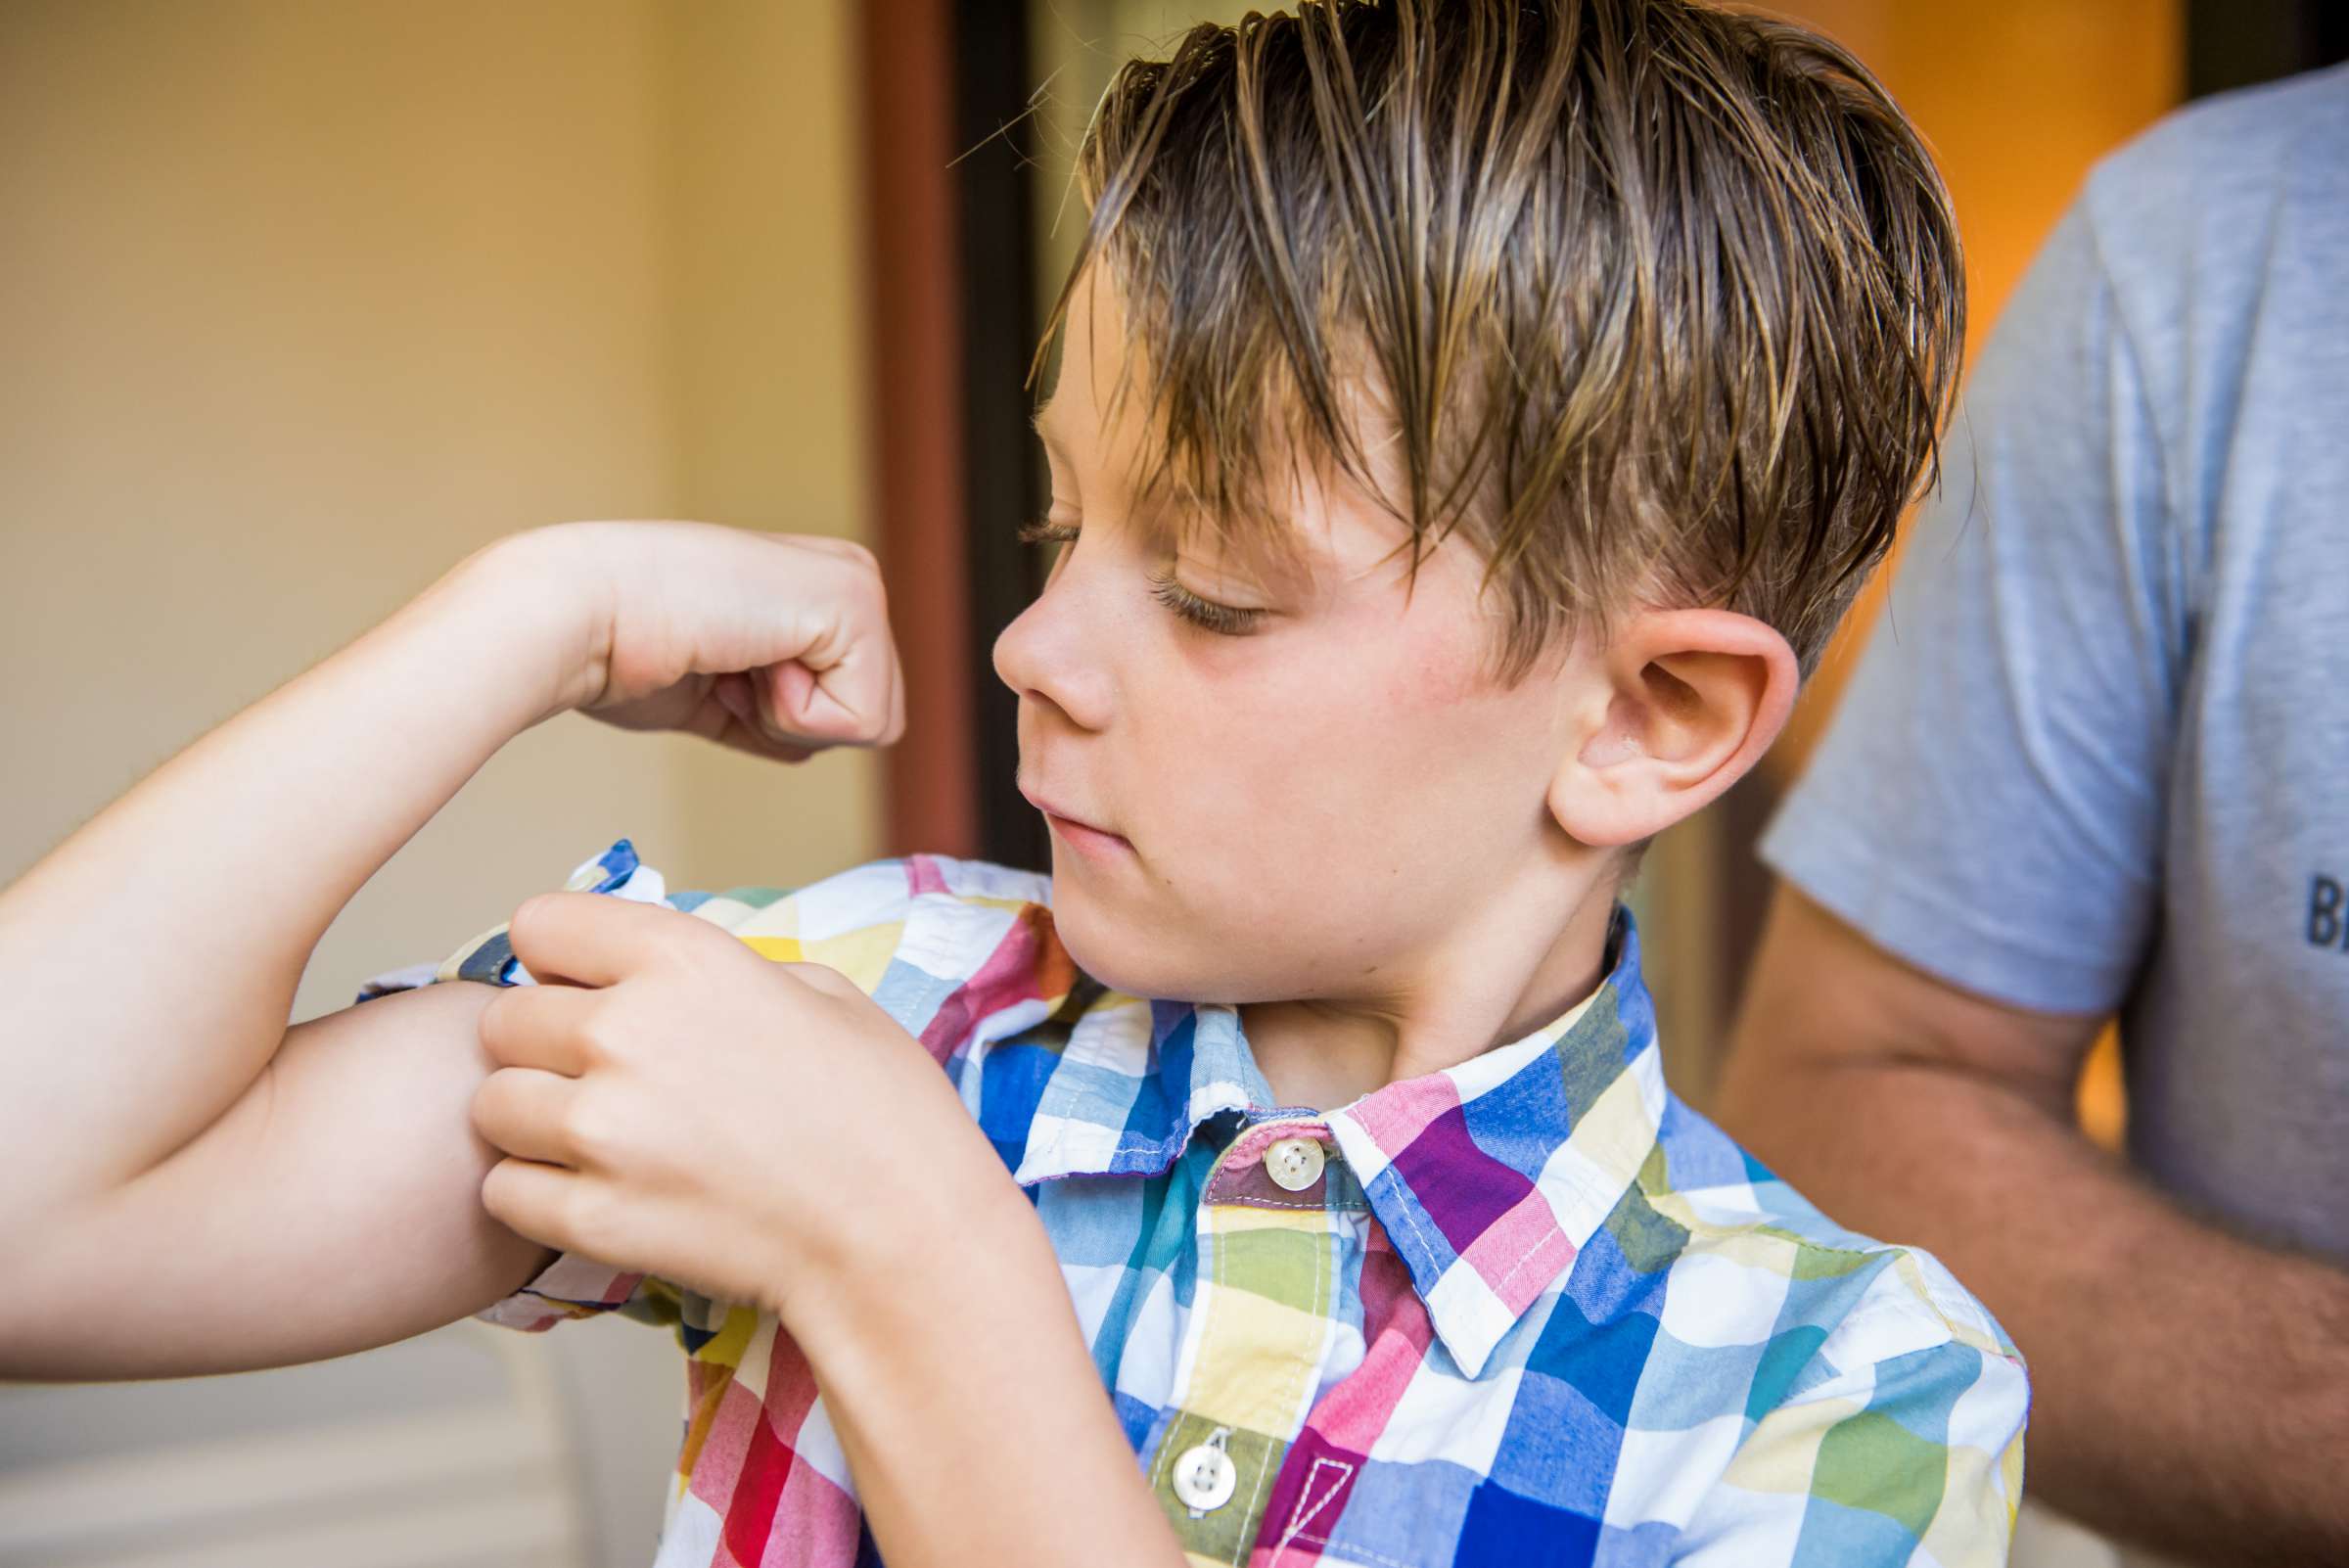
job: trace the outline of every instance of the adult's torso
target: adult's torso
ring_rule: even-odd
[[[2106,211],[2106,260],[2137,346],[2172,505],[2180,509],[2187,605],[2185,670],[2167,798],[2159,916],[2143,971],[2123,1011],[2132,1151],[2145,1169],[2181,1197],[2259,1232],[2349,1257],[2349,75],[2337,70],[2282,89],[2293,101],[2263,137],[2236,146],[2238,177],[2222,183],[2206,165],[2193,183],[2212,198],[2199,213],[2146,211]],[[2169,244],[2135,249],[2121,242],[2137,224],[2173,226]]]

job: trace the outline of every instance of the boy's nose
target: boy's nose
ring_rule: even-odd
[[[1096,731],[1107,728],[1113,709],[1112,680],[1094,651],[1104,646],[1096,636],[1087,634],[1079,593],[1068,581],[1071,574],[1064,570],[998,636],[992,648],[992,665],[999,678],[1023,701],[1034,701],[1056,711],[1079,728]]]

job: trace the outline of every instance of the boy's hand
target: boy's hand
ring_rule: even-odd
[[[574,707],[623,728],[687,731],[756,755],[796,761],[828,745],[891,745],[903,729],[903,698],[881,580],[871,554],[852,540],[774,534],[684,522],[568,523],[514,535],[471,561],[501,594],[519,585],[554,592],[566,623],[584,634],[565,637],[551,712]]]
[[[481,1041],[498,1065],[473,1099],[474,1128],[507,1157],[484,1182],[484,1206],[510,1228],[543,1243],[774,1313],[797,1334],[854,1316],[860,1292],[884,1291],[1034,1217],[932,1055],[843,976],[819,965],[772,963],[721,929],[678,911],[586,894],[549,894],[522,904],[509,927],[515,952],[543,984],[501,992],[480,1015]]]

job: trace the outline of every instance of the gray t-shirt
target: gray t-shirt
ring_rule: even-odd
[[[1968,991],[2029,1010],[2121,1014],[2134,1157],[2188,1203],[2259,1233],[2349,1258],[2349,67],[2205,103],[2174,116],[2098,167],[2014,296],[1977,368],[1948,447],[1945,490],[1918,522],[1882,623],[1817,761],[1763,844],[1784,877],[1893,953]]]

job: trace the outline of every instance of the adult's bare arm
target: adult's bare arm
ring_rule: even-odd
[[[2182,1557],[2277,1565],[2349,1562],[2349,1491],[2339,1473],[2349,1443],[2349,1274],[2319,1261],[2263,1246],[2186,1213],[2080,1135],[2073,1117],[2074,1079],[2100,1020],[2023,1013],[1977,997],[1898,961],[1793,888],[1779,889],[1712,1109],[1722,1124],[1838,1221],[1935,1253],[1995,1312],[2026,1357],[2035,1390],[2029,1452],[2030,1490],[2097,1529]]]

